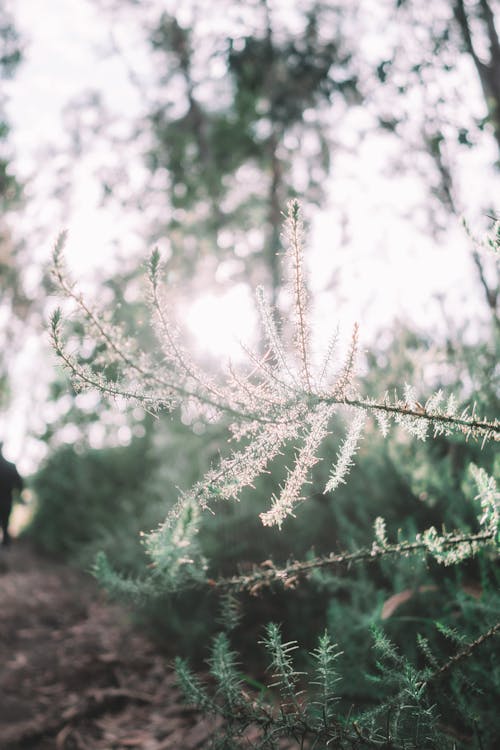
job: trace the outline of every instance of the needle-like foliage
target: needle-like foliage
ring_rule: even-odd
[[[110,322],[108,315],[85,301],[65,272],[62,257],[65,235],[60,236],[54,249],[54,274],[61,291],[76,304],[87,325],[87,333],[100,355],[92,362],[83,364],[64,341],[62,312],[57,309],[52,316],[51,327],[54,348],[70,372],[77,387],[97,388],[104,395],[126,398],[153,412],[181,405],[191,407],[211,421],[223,415],[230,420],[232,433],[238,439],[245,438],[246,447],[235,451],[207,473],[204,479],[183,495],[167,523],[172,524],[185,507],[197,503],[203,508],[212,508],[218,500],[238,499],[242,489],[251,485],[287,444],[296,443],[295,459],[277,496],[272,498],[270,508],[260,516],[264,524],[281,526],[304,499],[303,490],[317,461],[323,441],[331,431],[333,418],[342,409],[348,421],[348,430],[323,491],[331,492],[346,480],[368,416],[373,414],[385,435],[392,420],[419,440],[425,440],[430,431],[434,435],[462,432],[469,439],[499,439],[500,433],[499,420],[487,420],[466,409],[459,411],[452,394],[446,399],[441,391],[431,394],[424,405],[419,403],[411,386],[406,384],[403,394],[391,397],[387,393],[379,400],[364,397],[355,379],[359,332],[356,324],[344,362],[335,362],[335,376],[327,380],[327,374],[333,370],[335,346],[329,346],[323,362],[316,371],[312,363],[308,297],[304,265],[303,226],[299,203],[294,200],[289,203],[284,235],[287,248],[283,260],[291,303],[292,349],[290,353],[286,341],[288,326],[268,304],[261,288],[257,293],[263,336],[268,348],[264,356],[248,351],[249,366],[236,373],[233,368],[215,381],[200,368],[181,344],[182,337],[173,318],[168,290],[162,282],[162,268],[158,251],[153,252],[148,267],[149,296],[154,327],[160,353],[139,351],[136,342],[125,336],[123,329]],[[111,379],[102,365],[103,358],[116,365]]]
[[[262,289],[256,290],[261,329],[262,352],[247,351],[248,361],[244,367],[209,376],[192,358],[175,321],[158,251],[152,252],[147,271],[148,294],[157,346],[144,351],[110,313],[86,301],[66,273],[63,260],[64,234],[59,237],[54,250],[54,276],[62,294],[73,303],[85,331],[83,358],[64,331],[68,309],[54,311],[51,322],[53,346],[79,388],[94,388],[105,396],[125,399],[151,412],[183,406],[209,421],[225,419],[237,445],[189,489],[182,492],[160,527],[144,536],[144,545],[150,560],[146,577],[135,580],[118,576],[101,554],[96,561],[96,573],[107,587],[119,595],[141,598],[188,586],[201,586],[223,594],[223,631],[214,639],[208,665],[216,687],[212,695],[181,658],[176,662],[179,681],[188,701],[225,720],[225,733],[214,740],[214,747],[278,748],[282,737],[294,739],[300,748],[451,748],[456,746],[440,720],[435,700],[438,689],[462,716],[466,716],[464,662],[500,631],[487,607],[482,607],[487,629],[471,640],[457,633],[452,654],[440,659],[424,635],[415,638],[423,664],[409,660],[380,628],[373,629],[376,664],[368,679],[381,689],[377,705],[357,711],[343,693],[338,667],[343,657],[327,633],[319,638],[316,649],[309,653],[309,674],[296,670],[297,642],[283,640],[281,627],[270,622],[261,641],[270,661],[271,685],[280,696],[249,694],[228,634],[238,629],[241,615],[235,596],[243,590],[255,594],[278,584],[287,589],[321,571],[342,569],[346,575],[354,564],[415,558],[431,565],[454,566],[483,552],[491,559],[497,558],[500,545],[500,499],[494,477],[473,464],[469,472],[478,490],[469,525],[453,530],[432,526],[421,531],[389,533],[383,515],[376,517],[373,539],[364,546],[277,565],[271,560],[237,575],[212,580],[197,536],[205,510],[216,512],[217,501],[235,500],[284,453],[291,456],[281,485],[259,517],[264,525],[281,527],[308,498],[307,487],[318,467],[324,444],[331,433],[338,433],[338,453],[320,489],[328,495],[345,483],[362,439],[369,440],[371,421],[386,438],[393,424],[418,441],[434,438],[486,442],[500,439],[500,421],[481,417],[474,408],[461,408],[455,395],[436,390],[420,401],[412,384],[403,384],[398,393],[367,397],[356,375],[359,341],[358,325],[354,326],[345,357],[337,359],[338,330],[334,330],[319,367],[312,355],[309,300],[304,259],[304,230],[298,201],[289,202],[283,237],[286,245],[283,261],[290,309],[282,316],[268,302]],[[414,596],[411,590],[396,595],[386,613]],[[498,684],[498,665],[492,660],[491,683]],[[500,241],[498,226],[490,243],[497,251]],[[440,638],[455,632],[441,622]],[[436,588],[420,586],[416,593]],[[476,719],[471,714],[467,719],[472,727]]]

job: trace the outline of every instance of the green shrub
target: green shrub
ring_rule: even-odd
[[[240,644],[256,619],[246,616],[239,622],[226,597],[222,631],[213,640],[208,662],[216,690],[205,689],[183,659],[177,661],[179,680],[189,700],[225,719],[223,736],[214,739],[215,747],[238,747],[254,725],[260,729],[252,746],[277,749],[282,737],[293,738],[299,747],[340,747],[435,748],[496,747],[500,740],[493,697],[500,688],[500,668],[491,640],[500,633],[497,560],[500,540],[500,498],[492,471],[498,470],[491,450],[481,452],[479,445],[499,440],[500,423],[480,413],[469,385],[478,383],[482,409],[498,403],[485,375],[494,346],[479,347],[477,357],[454,357],[442,377],[456,387],[445,395],[435,374],[424,395],[418,372],[415,387],[404,381],[418,351],[412,343],[407,358],[358,384],[355,378],[359,331],[355,327],[344,358],[335,360],[335,346],[329,346],[323,364],[316,368],[311,350],[307,289],[303,279],[302,228],[298,203],[289,204],[286,265],[291,314],[279,322],[260,289],[257,296],[267,355],[252,354],[249,368],[217,380],[202,371],[182,347],[162,290],[160,258],[154,251],[149,266],[150,298],[158,344],[155,352],[147,352],[107,323],[105,315],[85,304],[65,274],[61,258],[62,242],[57,244],[53,261],[61,290],[78,305],[89,335],[116,365],[112,380],[103,372],[102,361],[81,363],[65,344],[60,312],[52,317],[53,346],[79,385],[98,389],[104,395],[121,395],[151,411],[183,405],[205,420],[225,419],[238,448],[231,447],[189,489],[182,489],[164,521],[144,538],[149,565],[136,578],[120,574],[103,554],[98,557],[94,571],[110,592],[137,601],[166,601],[180,614],[176,597],[186,589],[208,598],[210,592],[242,597],[248,608],[253,595],[263,595],[261,610],[268,605],[268,592],[281,591],[277,599],[289,619],[281,627],[269,622],[261,643],[271,663],[267,678],[260,673],[260,660],[247,648],[254,676],[241,672],[227,632]],[[225,546],[237,520],[241,525],[232,553]],[[309,650],[297,662],[297,631]],[[328,632],[312,645],[310,636],[327,622]],[[271,681],[275,693],[260,689],[254,677]],[[360,467],[347,486],[347,476],[355,457]],[[299,558],[311,543],[313,533],[319,548]],[[212,511],[216,519],[206,524],[203,511]],[[239,500],[242,510],[229,510],[231,500]],[[403,377],[395,393],[391,379]],[[460,383],[467,368],[471,374],[469,382]],[[264,526],[257,532],[256,515]]]

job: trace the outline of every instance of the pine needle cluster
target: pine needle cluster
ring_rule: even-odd
[[[223,731],[214,735],[212,748],[252,747],[258,750],[278,750],[285,738],[293,742],[286,747],[315,748],[389,748],[396,750],[407,748],[430,748],[450,750],[458,745],[442,723],[435,700],[436,691],[442,691],[447,679],[452,683],[449,687],[456,710],[469,713],[463,690],[468,681],[460,669],[461,663],[471,657],[477,649],[500,632],[500,622],[472,642],[460,644],[460,649],[451,657],[441,664],[425,639],[420,638],[418,644],[422,657],[422,665],[417,667],[402,655],[381,629],[372,628],[373,648],[376,658],[376,670],[367,678],[376,685],[382,699],[377,706],[360,711],[343,698],[343,685],[337,669],[343,654],[326,632],[318,638],[317,646],[308,656],[309,672],[297,672],[293,658],[298,649],[296,641],[283,641],[281,627],[272,622],[267,625],[261,645],[267,654],[271,681],[257,692],[255,680],[247,680],[226,633],[222,631],[214,638],[208,663],[214,686],[211,691],[191,670],[186,660],[177,657],[176,666],[178,681],[188,703],[224,720]]]

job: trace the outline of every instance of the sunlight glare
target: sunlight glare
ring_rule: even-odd
[[[245,356],[242,345],[251,346],[254,337],[255,309],[249,290],[244,284],[237,284],[234,288],[222,294],[217,294],[210,292],[200,295],[188,309],[186,316],[187,327],[193,338],[195,347],[203,354],[208,354],[213,357],[235,360],[239,360]]]

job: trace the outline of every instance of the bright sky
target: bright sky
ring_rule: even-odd
[[[109,157],[105,149],[93,151],[90,159],[83,158],[71,175],[72,195],[53,197],[53,184],[59,168],[63,172],[67,165],[56,150],[68,142],[66,105],[83,92],[96,88],[101,91],[111,114],[140,112],[141,102],[136,90],[130,83],[122,58],[104,53],[109,49],[109,26],[103,21],[98,2],[91,0],[52,0],[49,4],[34,0],[11,0],[10,7],[25,44],[25,61],[7,89],[17,173],[27,181],[27,205],[16,228],[20,235],[26,232],[30,253],[42,269],[48,260],[52,243],[63,223],[69,228],[68,259],[76,275],[91,279],[104,269],[111,270],[116,259],[148,253],[139,234],[138,217],[100,207],[100,187],[94,173]],[[367,344],[375,331],[395,317],[410,319],[423,327],[442,325],[435,294],[445,292],[451,309],[460,310],[464,318],[474,317],[482,303],[464,234],[458,224],[436,242],[426,234],[425,218],[416,214],[416,206],[426,199],[421,182],[411,177],[395,174],[387,169],[393,147],[383,135],[365,140],[355,152],[334,154],[334,167],[330,181],[328,206],[312,220],[310,248],[307,259],[316,306],[317,326],[326,340],[339,321],[347,337],[354,319],[360,322],[362,338]],[[239,339],[251,336],[251,299],[245,287],[228,290],[209,289],[195,300],[187,315],[187,325],[197,338],[199,348],[218,357],[238,357]],[[473,157],[462,156],[459,166],[464,204],[471,207],[472,220],[495,192],[500,195],[498,178],[491,176],[492,146],[474,150]],[[22,455],[26,431],[32,423],[32,405],[27,395],[18,398],[9,417],[19,425],[15,436],[6,437],[6,451],[15,459]],[[46,343],[38,335],[28,344],[16,367],[29,378],[30,363],[42,356]],[[129,28],[126,47],[128,60],[142,66],[145,60],[138,36]],[[339,207],[348,210],[350,243],[343,243]],[[365,114],[359,107],[345,122],[346,135]],[[38,447],[25,453],[25,471],[36,463]],[[36,266],[27,280],[34,290],[40,282]],[[374,36],[372,53],[378,54]],[[137,166],[138,182],[142,168]]]

